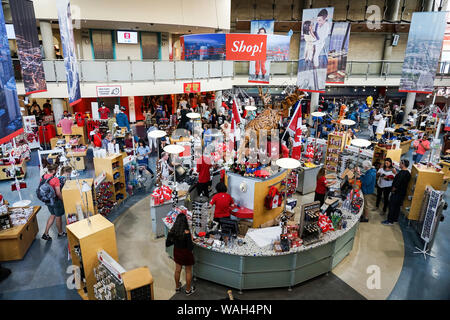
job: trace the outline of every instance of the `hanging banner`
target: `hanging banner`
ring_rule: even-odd
[[[33,2],[29,0],[15,0],[10,2],[11,11],[14,27],[18,51],[18,55],[20,62],[25,90],[26,95],[34,93],[47,91],[47,90],[41,52],[37,30]]]
[[[225,60],[248,61],[259,61],[263,60],[274,61],[284,61],[289,59],[289,54],[290,36],[277,35],[251,34],[202,34],[181,36],[180,41],[182,49],[181,60]]]
[[[129,119],[131,123],[135,123],[136,121],[135,103],[135,98],[134,96],[130,96],[129,98],[128,96],[128,103],[129,115]]]
[[[260,60],[258,61],[250,61],[249,66],[249,76],[248,83],[264,83],[268,84],[270,76],[270,61],[264,60]],[[250,34],[273,34],[274,30],[274,20],[252,20],[251,23]]]
[[[325,84],[327,76],[328,58],[329,44],[334,8],[328,7],[327,8],[307,9],[303,9],[300,46],[297,85],[299,89],[304,91],[325,93]]]
[[[335,22],[332,26],[329,48],[328,59],[327,76],[326,83],[343,83],[346,75],[346,65],[347,61],[349,40],[351,25],[347,22]]]
[[[199,82],[193,82],[189,83],[184,83],[183,86],[183,92],[186,93],[200,93],[201,83]]]
[[[432,93],[433,89],[436,72],[438,67],[446,24],[446,18],[447,12],[414,12],[412,17],[402,70],[402,75],[400,81],[399,92]]]
[[[56,3],[58,11],[58,16],[61,39],[63,49],[65,69],[66,67],[67,84],[70,106],[77,104],[81,101],[81,96],[78,65],[75,53],[75,49],[70,4],[69,0],[58,0]]]
[[[0,5],[0,144],[2,144],[9,141],[18,135],[24,132],[23,127],[22,116],[20,111],[20,107],[17,95],[17,91],[8,40],[3,11],[3,9]]]

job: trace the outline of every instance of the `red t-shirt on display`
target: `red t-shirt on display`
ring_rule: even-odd
[[[319,194],[325,194],[327,190],[326,184],[326,180],[325,176],[320,177],[322,178],[317,179],[317,183],[315,192]]]
[[[100,119],[104,119],[102,120],[108,119],[109,109],[105,107],[102,107],[98,109],[98,111],[100,115]]]
[[[210,204],[215,206],[214,218],[225,218],[230,216],[231,212],[231,206],[234,202],[233,198],[227,193],[216,193],[212,198]]]
[[[206,157],[203,157],[199,159],[197,163],[197,172],[199,173],[199,177],[198,182],[201,183],[206,183],[210,181],[210,175],[211,161],[210,159]]]

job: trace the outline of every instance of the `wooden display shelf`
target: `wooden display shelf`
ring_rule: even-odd
[[[0,261],[22,260],[35,238],[39,230],[36,216],[42,207],[38,206],[34,206],[33,214],[29,217],[27,223],[23,225],[18,226],[5,230],[0,231]]]
[[[402,151],[401,154],[402,155],[406,154],[410,149],[411,144],[412,140],[410,140],[406,141],[400,142],[400,147]]]
[[[334,161],[328,160],[328,156],[332,155],[336,157],[339,157],[340,151],[341,153],[345,146],[348,142],[348,139],[347,134],[341,135],[330,133],[328,136],[327,148],[325,160],[325,167],[326,171],[330,171],[337,172],[337,169],[338,161]],[[340,142],[340,145],[337,145],[331,144],[331,140],[335,140]],[[335,170],[329,170],[327,166],[330,165],[335,165]]]
[[[142,267],[135,269],[122,273],[122,277],[127,296],[127,300],[137,300],[133,297],[133,293],[137,289],[144,288],[142,287],[149,286],[150,288],[151,296],[151,300],[154,300],[153,279],[152,275],[147,267]]]
[[[65,212],[66,220],[67,222],[68,215],[73,213],[77,214],[77,205],[80,205],[84,213],[86,213],[86,208],[83,203],[83,201],[86,201],[86,196],[83,192],[83,200],[81,197],[80,192],[82,185],[83,181],[87,182],[93,191],[93,179],[77,179],[75,180],[67,180],[62,190],[62,194]],[[92,190],[91,192],[87,192],[87,208],[89,212],[94,215],[97,213],[96,206],[95,208],[93,200],[94,198]]]
[[[85,158],[87,154],[87,150],[86,150],[82,152],[73,152],[71,151],[67,153],[67,156],[70,160],[71,165],[75,167],[75,169],[80,170],[85,170]]]
[[[67,226],[67,235],[69,244],[69,248],[72,259],[72,264],[83,268],[85,274],[87,294],[84,292],[83,288],[79,290],[79,294],[83,299],[96,300],[94,293],[93,285],[97,282],[94,273],[93,269],[98,266],[98,259],[97,252],[102,249],[109,254],[114,260],[118,261],[118,255],[116,243],[116,238],[114,225],[101,215],[96,215],[91,217],[71,224]],[[79,245],[82,261],[81,261],[75,252],[74,247]]]
[[[105,158],[94,158],[94,162],[95,174],[97,176],[104,172],[105,172],[107,180],[113,183],[112,190],[114,196],[113,200],[120,203],[127,198],[125,178],[123,163],[123,154],[114,154],[116,155],[109,156]],[[123,187],[116,191],[115,188],[115,184],[119,182],[123,183]],[[120,193],[123,194],[124,198],[116,200],[116,196]],[[113,163],[119,162],[119,166],[113,169]],[[118,179],[114,179],[114,175],[119,172],[120,176]]]
[[[410,220],[418,220],[420,217],[420,212],[424,196],[425,189],[427,185],[432,186],[436,190],[442,190],[444,186],[444,171],[437,172],[434,168],[429,168],[423,165],[418,166],[417,164],[413,164],[411,172],[411,178],[407,188],[407,193],[403,203],[403,209],[405,210],[407,218]]]
[[[0,180],[6,180],[13,179],[12,177],[8,177],[4,171],[4,169],[8,169],[12,166],[10,165],[0,165]],[[27,165],[25,160],[23,160],[20,164],[16,164],[16,167],[21,167],[24,173],[25,174],[17,176],[17,178],[23,178],[26,176],[27,170]]]
[[[397,149],[387,149],[383,147],[379,147],[378,145],[375,145],[374,150],[374,156],[372,162],[372,164],[374,164],[378,161],[382,162],[386,158],[391,158],[393,162],[400,162],[401,157],[402,153],[402,149],[401,148]],[[382,156],[377,156],[377,152],[378,153],[382,152]]]
[[[87,145],[88,141],[85,127],[79,127],[79,126],[75,124],[71,126],[72,133],[70,134],[62,134],[62,129],[61,127],[57,127],[57,135],[60,136],[65,136],[67,142],[67,139],[70,139],[70,136],[79,135],[81,136],[81,140],[80,142],[85,145],[86,143]]]

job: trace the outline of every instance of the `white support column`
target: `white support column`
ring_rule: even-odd
[[[317,92],[312,92],[311,95],[310,109],[310,113],[312,113],[316,111],[318,107],[319,103],[319,93]],[[310,117],[309,120],[310,125],[312,125],[313,124],[312,119],[312,117]]]
[[[53,98],[52,101],[52,108],[54,116],[55,122],[58,123],[61,118],[62,118],[64,110],[64,103],[63,99]]]
[[[39,21],[41,35],[42,37],[42,41],[45,57],[45,59],[49,60],[53,60],[56,59],[53,40],[53,34],[52,30],[51,25],[49,22],[45,21]]]
[[[215,92],[215,107],[217,112],[219,112],[220,108],[222,104],[222,91],[220,90]]]
[[[405,111],[402,123],[405,123],[408,117],[408,114],[412,111],[414,104],[416,96],[416,93],[414,92],[408,92],[407,95],[405,105]]]

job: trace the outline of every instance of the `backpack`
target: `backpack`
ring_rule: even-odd
[[[56,197],[56,195],[55,191],[51,185],[49,183],[50,180],[54,178],[53,176],[47,179],[41,179],[40,183],[36,191],[36,192],[38,199],[45,203],[47,205],[54,205],[54,201]]]

